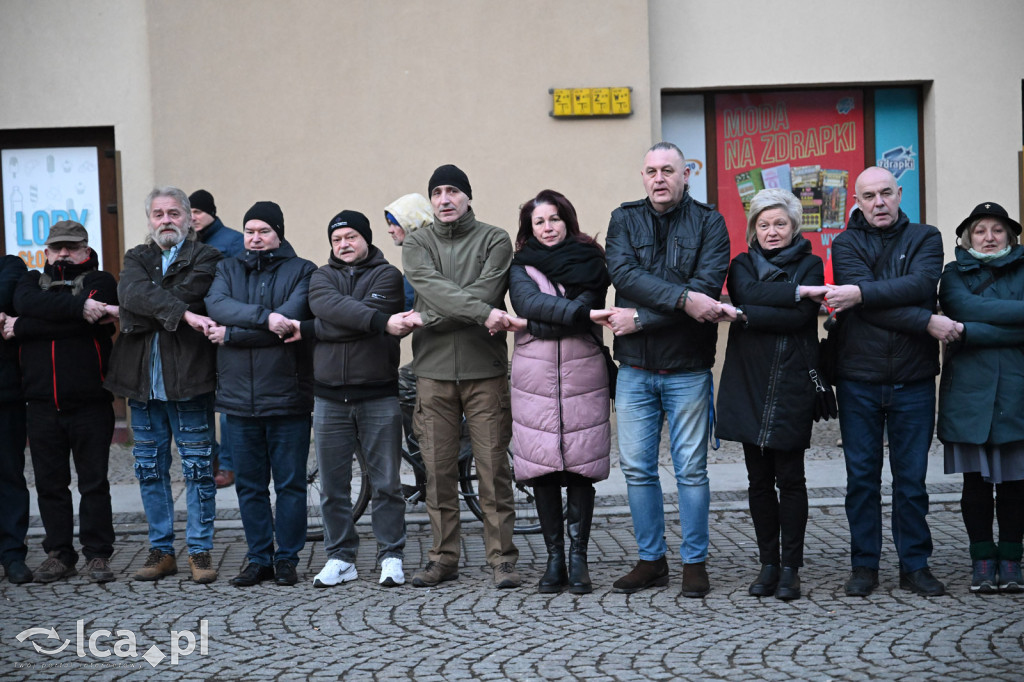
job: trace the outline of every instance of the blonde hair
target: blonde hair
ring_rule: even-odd
[[[802,222],[802,206],[800,200],[788,191],[776,188],[762,189],[751,200],[748,214],[746,236],[746,242],[749,247],[756,241],[756,225],[757,219],[764,211],[777,208],[783,209],[793,226],[794,236],[799,232]]]

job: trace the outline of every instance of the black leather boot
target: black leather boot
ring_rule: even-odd
[[[566,564],[564,553],[563,517],[561,490],[559,485],[544,484],[534,486],[535,502],[548,555],[546,570],[538,585],[538,592],[543,593],[560,593],[568,583]]]
[[[801,589],[800,580],[798,574],[798,568],[794,567],[783,567],[780,573],[776,590],[774,596],[778,599],[786,601],[798,599],[801,597]]]
[[[572,486],[567,488],[567,528],[570,541],[569,554],[569,592],[575,594],[587,594],[593,591],[587,563],[587,552],[594,508],[595,491],[592,485]]]
[[[779,566],[775,564],[762,564],[759,575],[750,585],[747,592],[752,596],[761,597],[772,596],[775,592],[779,582]]]

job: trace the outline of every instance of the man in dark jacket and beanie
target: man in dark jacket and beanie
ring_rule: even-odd
[[[402,424],[398,398],[399,337],[409,334],[414,325],[403,309],[402,275],[373,244],[369,220],[360,212],[345,210],[333,217],[328,226],[328,237],[332,248],[328,263],[311,276],[308,303],[316,319],[301,323],[302,338],[316,338],[314,427],[322,486],[321,500],[325,530],[327,563],[314,580],[315,587],[327,587],[357,579],[355,563],[359,542],[352,517],[351,486],[353,452],[361,448],[373,491],[372,521],[381,573],[379,583],[387,587],[404,584],[405,503],[399,474]]]
[[[199,189],[188,196],[191,207],[192,224],[201,242],[217,249],[228,259],[245,251],[243,237],[240,232],[225,226],[217,214],[217,208],[212,194],[204,189]],[[220,418],[221,433],[219,442],[213,440],[213,457],[215,482],[218,488],[228,487],[234,484],[234,468],[230,439],[227,435],[226,418],[222,412]]]
[[[682,539],[680,553],[684,567],[681,595],[701,598],[711,589],[705,565],[709,545],[708,520],[710,498],[707,465],[711,387],[718,321],[732,318],[718,301],[729,263],[729,237],[722,215],[687,194],[689,171],[679,147],[662,141],[646,153],[641,174],[648,197],[623,204],[612,213],[607,240],[607,264],[616,292],[616,306],[608,324],[615,334],[614,357],[620,362],[616,393],[620,455],[640,558],[632,571],[612,584],[614,591],[628,593],[668,583],[667,546],[664,539],[664,507],[658,467],[658,451],[663,420],[667,417],[676,474]]]
[[[253,205],[243,217],[243,230],[246,252],[219,262],[215,279],[206,297],[207,311],[217,324],[209,330],[208,338],[217,344],[218,383],[216,409],[227,415],[228,438],[235,447],[235,483],[248,549],[246,564],[231,583],[237,586],[251,586],[273,577],[278,585],[295,585],[298,579],[296,568],[306,533],[306,463],[309,453],[313,374],[309,343],[289,343],[294,335],[293,323],[312,318],[307,301],[310,277],[317,267],[312,262],[298,257],[284,237],[284,218],[278,204],[263,200]],[[272,477],[276,494],[276,512],[272,509],[268,487]]]
[[[832,258],[836,286],[826,295],[826,303],[837,310],[838,335],[837,396],[847,475],[846,507],[851,536],[852,572],[844,588],[849,596],[868,596],[877,585],[882,541],[881,494],[880,488],[884,437],[888,428],[889,459],[893,477],[893,536],[900,562],[900,587],[929,596],[944,594],[944,587],[927,568],[933,545],[927,523],[928,497],[925,485],[928,454],[934,430],[935,410],[935,376],[939,370],[937,340],[951,342],[960,337],[964,325],[936,313],[937,284],[943,267],[942,238],[935,226],[912,224],[900,208],[901,190],[890,171],[872,166],[861,173],[855,184],[857,206],[845,230],[833,241]]]
[[[117,306],[117,283],[111,274],[99,270],[97,254],[89,247],[86,228],[75,221],[61,221],[52,226],[46,242],[44,271],[29,271],[19,282],[14,301],[18,317],[8,318],[4,325],[5,336],[19,339],[23,384],[28,412],[28,433],[41,515],[46,534],[43,545],[48,557],[34,573],[35,581],[44,583],[75,575],[78,556],[73,546],[74,522],[69,454],[73,457],[78,478],[80,540],[91,580],[102,583],[115,579],[109,565],[114,539],[108,473],[109,450],[114,428],[112,397],[103,387],[103,376],[107,372]]]
[[[114,393],[128,397],[134,441],[135,470],[149,526],[150,552],[144,564],[135,575],[136,580],[152,581],[177,572],[174,545],[174,501],[170,487],[171,439],[176,441],[185,479],[187,513],[186,536],[192,579],[200,584],[214,581],[218,575],[211,561],[216,490],[212,470],[212,400],[216,382],[214,346],[205,337],[213,322],[206,314],[204,298],[212,282],[221,253],[195,239],[187,196],[179,188],[163,187],[152,190],[145,201],[150,234],[145,242],[127,251],[119,285],[121,333],[115,345],[105,386]]]
[[[245,251],[243,236],[239,231],[225,226],[217,214],[217,208],[212,194],[203,188],[189,195],[193,228],[195,229],[199,241],[217,249],[227,258],[233,257]]]
[[[23,584],[32,581],[33,577],[25,562],[27,547],[25,543],[29,519],[29,493],[24,476],[26,437],[26,409],[22,389],[18,355],[18,339],[4,340],[0,341],[0,433],[5,434],[0,439],[0,562],[9,581],[14,584]],[[0,333],[8,317],[14,315],[14,293],[18,283],[27,271],[24,261],[16,255],[0,256]]]

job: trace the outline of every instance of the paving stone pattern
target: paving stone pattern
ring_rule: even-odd
[[[131,582],[130,577],[146,558],[146,536],[120,528],[113,564],[117,582],[94,586],[83,575],[53,584],[18,586],[0,582],[0,679],[290,679],[323,678],[354,680],[671,680],[678,679],[799,680],[937,679],[1020,680],[1024,674],[1022,595],[973,596],[968,593],[969,565],[958,504],[933,505],[930,519],[937,549],[931,564],[951,595],[930,600],[899,589],[894,552],[886,545],[879,590],[869,598],[847,598],[841,590],[848,563],[848,532],[842,507],[811,507],[802,599],[791,603],[748,597],[746,587],[758,568],[750,515],[742,511],[712,511],[711,592],[704,600],[679,597],[678,522],[671,515],[667,537],[673,552],[671,585],[630,595],[611,593],[611,583],[630,568],[636,552],[628,515],[601,515],[595,520],[590,556],[596,592],[585,596],[537,594],[535,584],[543,569],[544,551],[541,536],[516,536],[525,587],[496,591],[484,564],[480,522],[465,523],[460,579],[429,589],[379,587],[369,529],[361,526],[360,579],[325,591],[310,584],[325,559],[321,542],[308,544],[301,556],[302,583],[290,588],[267,584],[245,589],[232,587],[227,580],[238,572],[246,550],[242,530],[218,529],[214,556],[221,578],[209,586],[189,581],[186,555],[178,553],[179,574],[155,583]],[[98,657],[90,653],[87,639],[99,629],[133,631],[139,658]],[[208,622],[207,649],[151,665],[141,657],[153,644],[169,658],[172,630],[200,633],[200,620]],[[408,577],[425,560],[430,528],[416,522],[409,526],[406,567]],[[31,627],[56,628],[59,640],[37,634],[20,643],[16,635]],[[67,639],[70,646],[55,656],[35,652],[32,642],[51,650]],[[84,657],[77,656],[76,620],[83,619]],[[28,558],[33,568],[44,558],[36,536]],[[121,635],[97,635],[101,650],[110,650]]]

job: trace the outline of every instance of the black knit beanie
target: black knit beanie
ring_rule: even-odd
[[[189,197],[189,201],[191,208],[198,209],[216,218],[216,206],[212,194],[204,189],[200,189],[192,193]]]
[[[330,242],[334,230],[342,228],[349,228],[355,230],[364,238],[368,245],[372,245],[372,234],[368,218],[363,214],[357,211],[349,210],[343,210],[330,220],[328,228],[328,238]]]
[[[466,174],[456,166],[451,164],[447,164],[439,167],[434,171],[429,181],[428,188],[428,198],[435,188],[441,185],[450,185],[456,187],[472,200],[472,192],[470,183]]]
[[[283,243],[284,240],[284,222],[282,210],[279,205],[271,201],[261,201],[256,203],[245,213],[242,224],[243,228],[245,224],[250,220],[255,219],[265,221],[275,232]]]

